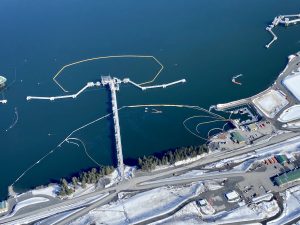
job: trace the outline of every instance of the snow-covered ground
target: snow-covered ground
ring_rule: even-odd
[[[300,72],[297,72],[292,75],[287,76],[283,81],[283,83],[288,90],[300,101]]]
[[[282,113],[278,119],[278,121],[286,123],[287,122],[289,122],[300,119],[300,105],[295,105],[287,109]],[[300,85],[299,88],[300,90]]]
[[[270,118],[274,118],[277,113],[282,109],[289,103],[286,99],[284,95],[280,92],[275,90],[270,90],[265,94],[254,99],[253,102],[266,116]]]
[[[54,198],[57,197],[57,193],[59,192],[59,185],[57,184],[52,184],[47,187],[46,187],[35,189],[31,191],[32,195],[45,195],[50,196]],[[87,183],[86,188],[82,188],[79,184],[75,189],[75,192],[68,196],[69,199],[74,197],[78,197],[92,192],[96,190],[96,188],[97,188],[95,184],[88,184]],[[117,170],[114,170],[111,174],[103,177],[109,179],[109,183],[105,187],[109,187],[119,182],[120,178]],[[125,175],[125,179],[129,179],[133,177],[134,176],[134,172],[136,169],[136,167],[132,167],[126,166],[124,171]],[[74,188],[72,184],[70,182],[69,186],[70,188]]]
[[[202,154],[195,157],[189,158],[188,159],[175,162],[175,164],[173,165],[177,166],[187,164],[198,160],[208,155],[205,153]]]
[[[202,153],[204,154],[198,155],[195,157],[188,158],[188,159],[175,162],[175,164],[173,165],[167,165],[157,166],[154,171],[157,171],[165,169],[172,167],[175,167],[176,166],[188,164],[196,161],[208,155],[207,153]]]
[[[276,201],[273,200],[268,202],[262,202],[256,205],[249,206],[245,205],[233,210],[228,212],[224,211],[212,216],[207,216],[201,213],[201,211],[194,202],[189,204],[173,215],[166,219],[154,223],[151,225],[162,225],[160,224],[169,225],[194,224],[205,225],[215,225],[241,223],[244,221],[246,222],[265,219],[273,216],[277,214],[280,210],[278,205]],[[205,221],[200,218],[202,217]]]
[[[191,202],[184,207],[173,215],[172,216],[160,221],[153,223],[150,224],[152,225],[198,225],[202,225],[206,224],[201,219],[201,212],[199,208],[195,202]]]
[[[246,154],[230,158],[218,161],[219,162],[209,164],[204,167],[206,169],[218,169],[223,167],[227,164],[235,164],[240,163],[245,161],[256,157],[255,154],[249,153],[247,154]]]
[[[285,124],[287,125],[283,127],[294,128],[300,128],[300,121],[296,121],[298,122],[289,123]]]
[[[266,157],[277,154],[284,154],[292,152],[296,152],[300,150],[300,141],[299,137],[295,137],[285,141],[281,142],[281,143],[274,146],[270,146],[259,149],[255,151],[257,155],[257,157]]]
[[[120,177],[117,170],[113,170],[115,171],[109,175],[106,176],[104,176],[110,180],[109,184],[108,184],[104,187],[109,187],[119,182],[120,181]],[[134,172],[136,169],[136,167],[133,167],[125,166],[124,172],[125,176],[125,179],[129,179],[133,177],[134,176]]]
[[[240,207],[230,212],[226,212],[224,217],[221,217],[223,218],[217,220],[217,224],[221,224],[234,223],[246,221],[256,220],[260,220],[272,217],[279,213],[280,209],[276,201],[274,200],[273,200],[269,202],[263,202],[256,205],[249,206],[247,205]]]
[[[59,190],[59,186],[56,184],[52,184],[47,187],[36,189],[35,189],[31,191],[32,195],[45,195],[50,196],[54,198],[56,197]]]
[[[283,211],[280,217],[274,220],[267,223],[267,225],[279,225],[289,223],[287,222],[292,221],[300,216],[300,186],[297,186],[290,189],[289,189],[285,192],[283,197],[285,198],[284,207]]]
[[[110,225],[138,223],[152,218],[172,211],[185,202],[191,198],[195,197],[205,190],[205,189],[202,183],[196,183],[188,186],[180,187],[164,187],[155,189],[138,194],[126,199],[127,198],[121,199],[116,202],[111,203],[98,208],[90,212],[86,215],[80,218],[72,223],[73,225],[80,224],[90,224],[94,222],[97,224],[110,224]]]

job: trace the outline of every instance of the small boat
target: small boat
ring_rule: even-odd
[[[242,83],[235,80],[238,78],[244,75],[242,74],[240,74],[232,77],[232,81],[233,83],[238,85],[242,85]]]

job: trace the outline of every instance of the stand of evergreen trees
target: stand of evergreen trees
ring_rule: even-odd
[[[138,161],[138,165],[141,170],[145,171],[149,171],[153,170],[157,167],[155,166],[167,165],[171,165],[175,164],[175,162],[188,159],[188,158],[192,158],[202,154],[208,152],[208,148],[207,145],[202,145],[198,146],[181,147],[174,150],[170,150],[161,155],[155,156],[156,155],[144,156],[143,158],[139,158]]]
[[[202,154],[208,152],[208,148],[207,145],[202,145],[198,146],[181,147],[173,150],[170,150],[162,154],[156,155],[145,156],[138,159],[138,166],[141,170],[145,171],[149,171],[154,170],[156,166],[167,165],[171,165],[175,164],[175,162],[188,159],[188,158],[192,158]],[[81,172],[76,176],[73,176],[69,182],[72,182],[73,189],[68,185],[68,181],[64,178],[60,180],[60,190],[59,195],[64,196],[72,194],[75,190],[78,185],[81,185],[82,188],[86,188],[86,184],[95,184],[104,176],[111,174],[114,170],[114,166],[103,166],[99,168],[93,168],[87,171]]]
[[[82,188],[86,188],[86,184],[96,184],[102,177],[110,174],[114,171],[114,167],[112,166],[103,166],[99,168],[93,168],[87,171],[81,172],[76,176],[73,176],[70,181],[72,184],[73,188],[69,188],[68,181],[64,178],[63,177],[60,181],[60,190],[58,194],[61,196],[64,196],[72,194],[75,190],[78,185],[80,184]]]

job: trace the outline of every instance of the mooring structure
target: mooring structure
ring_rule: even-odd
[[[118,172],[121,180],[125,179],[125,167],[123,158],[123,154],[119,118],[118,110],[119,111],[117,100],[117,91],[119,91],[121,84],[130,84],[143,91],[150,89],[161,88],[167,88],[167,87],[186,82],[187,80],[183,79],[169,83],[157,85],[148,86],[144,86],[140,84],[133,82],[129,78],[119,79],[115,77],[107,76],[102,76],[101,81],[93,82],[89,82],[81,89],[77,93],[68,95],[57,96],[49,97],[29,96],[25,99],[30,100],[49,100],[51,101],[70,98],[75,99],[87,89],[89,88],[102,86],[104,87],[108,87],[110,91],[111,96],[112,118],[113,116],[114,129],[115,147],[117,155],[118,166]]]

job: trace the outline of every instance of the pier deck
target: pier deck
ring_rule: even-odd
[[[104,76],[106,77],[102,77],[102,84],[103,86],[108,85],[109,88],[111,93],[111,100],[113,117],[115,136],[115,141],[117,154],[118,166],[119,176],[120,174],[121,179],[124,179],[124,169],[123,154],[122,150],[121,137],[119,119],[117,102],[116,91],[119,89],[117,81],[113,79],[110,77]]]

